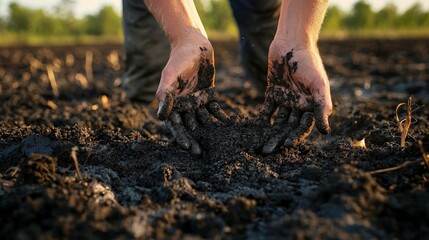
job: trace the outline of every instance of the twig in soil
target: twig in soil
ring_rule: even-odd
[[[400,120],[398,115],[398,111],[401,106],[405,105],[405,103],[401,103],[397,105],[396,110],[396,119],[398,126],[399,130],[401,133],[401,143],[400,145],[402,148],[405,147],[405,141],[408,134],[409,128],[411,124],[411,115],[412,111],[411,107],[412,103],[412,97],[410,97],[408,98],[407,107],[407,116],[404,122]]]
[[[58,87],[52,65],[48,65],[47,64],[46,69],[52,90],[55,97],[57,97],[59,96],[59,92]]]
[[[423,144],[421,140],[419,140],[418,143],[420,150],[421,151],[424,162],[425,163],[428,170],[429,170],[429,154],[427,154],[423,146]]]
[[[74,162],[74,167],[75,165],[76,172],[80,180],[83,181],[83,179],[80,172],[78,162],[77,155],[78,147],[74,146],[71,151],[70,156]]]
[[[420,159],[412,161],[407,161],[397,166],[392,167],[383,169],[376,170],[368,172],[368,173],[372,175],[377,174],[389,172],[399,170],[407,167],[412,165],[422,163],[422,160]]]
[[[85,64],[86,78],[90,81],[94,80],[93,79],[93,68],[92,70],[93,62],[93,52],[91,51],[86,51],[85,58]]]

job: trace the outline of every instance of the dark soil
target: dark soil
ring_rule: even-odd
[[[303,144],[265,156],[260,153],[262,143],[270,136],[276,133],[275,129],[260,129],[246,120],[256,117],[264,99],[252,99],[240,80],[242,72],[237,60],[237,48],[234,42],[215,42],[217,69],[217,93],[219,102],[229,115],[237,114],[245,118],[243,122],[230,125],[215,124],[197,128],[194,134],[204,150],[202,156],[194,156],[169,141],[169,132],[155,117],[156,106],[127,101],[120,87],[121,68],[107,61],[122,51],[117,45],[28,48],[22,47],[0,48],[0,239],[100,239],[104,238],[233,239],[427,239],[429,235],[429,169],[425,166],[417,141],[423,141],[423,146],[429,153],[429,39],[410,40],[381,40],[321,41],[320,48],[331,81],[334,109],[331,119],[332,133],[324,137],[315,130]],[[404,148],[400,148],[400,135],[395,119],[395,107],[412,95],[413,99],[412,125]],[[84,84],[86,51],[93,52],[93,79]],[[45,65],[53,65],[59,92],[57,98],[53,93]],[[414,162],[399,170],[376,174],[370,171],[397,166],[407,161]],[[76,173],[72,152],[76,153],[83,180]],[[366,149],[354,145],[363,138],[366,144]],[[400,116],[405,119],[405,108],[401,108]]]

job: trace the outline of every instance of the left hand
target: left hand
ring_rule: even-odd
[[[202,154],[202,150],[199,144],[193,138],[190,133],[194,131],[199,124],[206,125],[216,119],[223,123],[229,122],[231,118],[221,109],[214,96],[214,77],[215,73],[214,64],[214,56],[211,44],[205,39],[197,43],[197,36],[194,39],[176,44],[171,53],[169,61],[163,71],[161,76],[161,80],[156,95],[159,102],[159,107],[157,115],[158,119],[164,121],[174,138],[174,140],[183,150],[190,150],[192,154],[197,155]]]
[[[332,105],[329,81],[317,48],[313,50],[309,47],[300,48],[299,46],[289,47],[283,42],[273,41],[270,47],[269,52],[268,74],[267,78],[268,84],[265,95],[265,99],[263,108],[260,113],[259,120],[269,125],[274,112],[278,109],[278,113],[274,121],[274,126],[279,133],[271,137],[269,141],[264,144],[262,151],[263,154],[268,154],[274,151],[281,145],[288,147],[295,145],[305,139],[311,132],[315,123],[320,133],[324,134],[328,134],[331,130],[328,120],[329,115],[332,113]]]

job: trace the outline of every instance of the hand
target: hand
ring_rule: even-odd
[[[274,121],[274,128],[279,132],[263,145],[262,154],[268,154],[272,152],[281,145],[288,147],[295,145],[305,139],[311,132],[315,123],[320,133],[327,134],[331,131],[328,118],[332,111],[332,106],[329,81],[321,60],[318,50],[309,47],[301,48],[291,48],[280,42],[273,41],[269,49],[268,84],[265,95],[265,99],[263,108],[260,113],[260,120],[266,124],[270,124],[271,118],[278,107],[278,113]]]
[[[223,122],[227,122],[230,120],[228,116],[220,107],[214,97],[214,75],[215,75],[213,50],[211,44],[206,40],[191,39],[191,40],[176,44],[173,46],[169,60],[161,75],[161,79],[156,96],[159,102],[159,107],[157,115],[160,120],[165,120],[166,125],[169,129],[178,145],[183,149],[187,150],[191,149],[191,153],[199,156],[202,152],[200,145],[191,137],[190,133],[196,129],[199,123],[206,124],[213,120],[212,116]]]

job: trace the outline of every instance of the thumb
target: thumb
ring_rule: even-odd
[[[162,121],[166,120],[169,116],[173,108],[174,102],[174,100],[172,94],[167,92],[163,92],[156,95],[159,102],[157,114],[157,118]]]
[[[177,74],[176,72],[171,70],[171,68],[167,65],[163,70],[161,74],[161,77],[159,85],[156,94],[156,100],[157,98],[159,104],[157,114],[157,118],[162,121],[166,120],[169,116],[173,108],[174,102],[174,96],[171,87]]]
[[[325,134],[329,134],[331,132],[331,128],[329,122],[329,116],[332,112],[332,103],[318,103],[320,104],[316,104],[314,114],[317,128],[319,132],[325,135]]]

